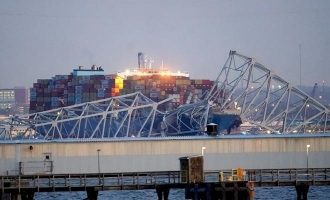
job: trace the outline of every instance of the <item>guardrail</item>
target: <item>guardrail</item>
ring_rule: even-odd
[[[165,172],[147,172],[125,173],[117,173],[73,174],[52,174],[48,175],[44,174],[32,175],[5,176],[1,176],[1,183],[0,187],[2,191],[7,190],[13,190],[32,189],[37,192],[48,191],[71,191],[86,190],[86,188],[95,187],[100,187],[104,190],[123,190],[128,189],[132,190],[145,189],[153,189],[158,185],[169,184],[174,185],[179,184],[179,171],[167,171]]]
[[[330,185],[330,168],[310,168],[308,169],[275,169],[251,170],[247,170],[248,181],[253,181],[256,186],[286,186],[297,185],[298,182],[308,182],[309,185]]]
[[[302,168],[298,168],[296,169],[243,169],[242,175],[237,173],[237,169],[208,172],[205,172],[205,176],[210,178],[204,178],[207,180],[213,177],[213,180],[217,173],[218,174],[220,182],[243,181],[253,182],[255,186],[261,186],[259,187],[268,186],[294,186],[301,182],[306,182],[310,185],[330,185],[330,168],[308,168],[310,169]]]
[[[92,187],[98,187],[99,190],[130,190],[153,189],[161,185],[166,185],[172,188],[184,188],[186,184],[181,182],[180,171],[161,171],[159,172],[144,172],[122,173],[105,173],[83,174],[45,174],[23,175],[8,175],[0,176],[1,182],[0,187],[2,193],[10,191],[31,190],[36,192],[55,191],[82,191]],[[299,183],[303,182],[312,185],[330,185],[330,168],[312,168],[308,169],[248,169],[244,170],[242,177],[238,177],[234,170],[229,170],[207,171],[204,174],[204,179],[206,183],[211,183],[243,181],[253,182],[256,187],[271,186],[295,186]]]

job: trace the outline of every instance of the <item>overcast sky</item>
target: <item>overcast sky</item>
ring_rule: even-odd
[[[242,54],[256,58],[260,62],[294,84],[299,84],[299,43],[302,48],[302,85],[311,85],[315,82],[325,81],[330,85],[330,1],[326,0],[211,0],[121,0],[116,1],[106,0],[28,0],[0,0],[0,88],[7,88],[17,86],[31,87],[33,82],[41,78],[49,78],[57,74],[68,74],[79,65],[88,66],[94,64],[102,66],[107,73],[114,73],[137,65],[137,53],[141,51],[155,59],[155,65],[160,65],[161,61],[171,69],[176,69],[189,72],[192,78],[215,79],[226,59],[230,50],[236,50]]]

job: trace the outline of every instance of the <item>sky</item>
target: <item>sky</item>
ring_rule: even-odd
[[[80,65],[88,67],[94,64],[101,66],[109,74],[123,71],[128,68],[133,68],[137,66],[137,53],[142,52],[152,57],[158,67],[162,61],[167,68],[189,72],[191,77],[195,79],[216,79],[228,56],[229,50],[235,50],[244,55],[255,58],[260,62],[288,81],[295,85],[299,85],[300,54],[301,60],[302,85],[312,85],[316,82],[321,83],[323,79],[330,86],[330,1],[326,0],[193,0],[114,0],[0,0],[0,88],[10,88],[18,86],[32,87],[33,82],[38,79],[49,78],[57,74],[68,74],[75,68]],[[301,44],[301,53],[298,52]]]

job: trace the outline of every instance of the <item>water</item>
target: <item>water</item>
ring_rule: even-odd
[[[139,199],[148,200],[156,200],[157,196],[155,190],[141,190],[137,191],[103,191],[99,192],[98,200],[105,200],[109,199],[114,200],[141,200]],[[257,187],[256,190],[255,200],[265,200],[263,199],[272,200],[296,200],[296,192],[294,187]],[[56,192],[52,193],[35,193],[35,200],[81,200],[86,198],[87,196],[85,192]],[[330,199],[330,186],[311,186],[308,193],[308,200],[325,200]],[[170,189],[169,200],[180,200],[184,199],[184,189]]]

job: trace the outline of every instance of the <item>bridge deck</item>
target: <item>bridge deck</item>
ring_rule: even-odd
[[[131,190],[154,189],[158,187],[165,186],[171,188],[185,188],[187,183],[181,181],[180,171],[164,171],[160,172],[119,173],[69,174],[50,174],[28,175],[6,176],[0,176],[1,182],[0,186],[1,193],[20,192],[24,191],[43,192],[66,191],[86,191],[90,189],[97,190]],[[262,169],[255,170],[251,169],[245,170],[246,174],[240,181],[233,175],[232,170],[212,171],[208,171],[204,173],[205,179],[205,183],[224,184],[229,184],[234,182],[245,181],[253,182],[255,186],[259,187],[270,186],[295,186],[302,183],[310,185],[330,185],[330,168],[313,168],[309,169]]]

